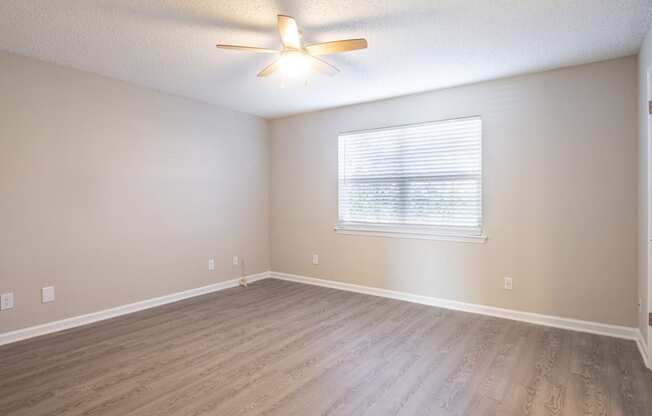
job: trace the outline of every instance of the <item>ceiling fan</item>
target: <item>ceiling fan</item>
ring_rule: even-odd
[[[302,37],[294,18],[283,15],[277,15],[277,25],[283,46],[281,50],[254,47],[222,44],[217,44],[217,48],[258,53],[281,54],[277,59],[258,73],[257,77],[266,77],[279,70],[289,75],[297,75],[302,74],[313,68],[330,76],[336,75],[340,71],[334,66],[317,57],[318,56],[368,48],[367,39],[348,39],[308,45],[304,46],[302,42]]]

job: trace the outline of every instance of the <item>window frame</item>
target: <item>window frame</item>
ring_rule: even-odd
[[[475,243],[484,243],[487,239],[485,228],[484,183],[484,124],[481,115],[467,116],[381,127],[377,128],[353,130],[338,132],[337,137],[338,152],[337,161],[337,221],[333,231],[339,234],[365,236],[400,238]],[[468,119],[480,119],[480,203],[481,211],[480,224],[476,232],[466,227],[401,224],[354,222],[343,221],[341,217],[340,203],[341,191],[340,186],[341,136],[349,134],[363,133],[409,127],[416,127],[429,124]]]

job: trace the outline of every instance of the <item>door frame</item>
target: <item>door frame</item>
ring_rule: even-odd
[[[646,121],[645,126],[646,130],[647,158],[647,187],[646,191],[647,205],[647,262],[647,304],[641,306],[645,306],[645,323],[647,331],[647,359],[648,364],[652,369],[652,331],[648,321],[649,317],[652,312],[652,268],[650,263],[652,251],[652,168],[652,114],[650,114],[650,103],[652,100],[652,63],[646,70],[646,76],[645,80],[646,84],[646,96],[645,107]]]

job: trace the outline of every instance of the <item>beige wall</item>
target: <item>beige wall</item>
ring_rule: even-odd
[[[648,34],[642,46],[639,57],[639,177],[639,271],[638,288],[642,306],[640,310],[639,321],[639,328],[643,334],[643,338],[646,342],[650,336],[647,315],[652,308],[650,304],[652,286],[649,285],[649,274],[648,270],[649,256],[649,239],[650,233],[648,229],[649,218],[648,205],[650,200],[649,183],[649,162],[650,158],[649,139],[649,118],[647,102],[648,98],[648,73],[652,71],[652,29]]]
[[[0,313],[0,333],[214,283],[238,276],[240,269],[231,267],[231,255],[244,257],[246,275],[264,271],[270,268],[280,271],[481,304],[635,327],[637,292],[648,290],[642,271],[637,285],[637,241],[647,240],[645,200],[637,204],[637,60],[633,57],[296,116],[270,122],[86,73],[0,52],[0,292],[13,291],[17,297],[15,310]],[[337,218],[337,132],[479,114],[484,118],[484,196],[487,243],[477,244],[341,235],[332,231]],[[55,285],[57,302],[40,304],[40,287]],[[514,277],[514,291],[502,290],[502,277]],[[649,36],[640,66],[651,56]],[[320,266],[311,265],[311,253],[320,253]],[[206,262],[215,257],[217,270],[209,273]],[[268,195],[268,176],[271,170],[271,201]]]
[[[267,126],[264,120],[89,74],[0,52],[0,292],[15,291],[16,309],[0,313],[0,333],[11,330],[99,310],[201,286],[236,277],[240,270],[231,266],[232,254],[245,258],[245,274],[269,270],[268,231],[268,173]],[[56,303],[40,304],[40,287],[55,285]],[[209,273],[206,260],[214,256],[217,270]]]
[[[637,57],[627,58],[295,116],[271,122],[271,230],[272,270],[500,307],[628,326],[637,325]],[[484,200],[487,243],[478,244],[342,235],[332,231],[337,219],[337,133],[343,131],[476,115],[483,117],[484,139]],[[503,289],[503,276],[514,277],[514,290],[510,292]],[[311,253],[320,254],[320,266],[311,265]]]

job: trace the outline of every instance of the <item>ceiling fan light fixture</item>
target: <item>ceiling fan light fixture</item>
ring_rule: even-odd
[[[312,64],[309,57],[304,53],[297,51],[285,51],[279,59],[280,72],[285,76],[289,78],[297,78],[306,77],[310,72]]]

